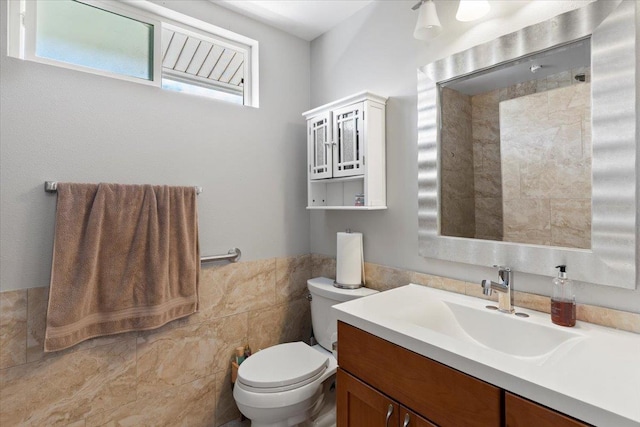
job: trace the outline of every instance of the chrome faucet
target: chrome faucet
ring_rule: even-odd
[[[483,295],[491,296],[493,290],[499,291],[498,298],[498,311],[506,313],[514,313],[513,304],[513,295],[512,291],[513,283],[513,276],[510,268],[497,265],[493,265],[498,269],[498,281],[497,283],[487,279],[482,281]]]

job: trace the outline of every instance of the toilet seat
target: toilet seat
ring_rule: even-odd
[[[250,357],[241,364],[238,373],[238,380],[246,390],[258,393],[274,393],[286,391],[298,388],[315,381],[322,376],[329,366],[329,357],[302,342],[293,342],[274,346],[261,351]]]

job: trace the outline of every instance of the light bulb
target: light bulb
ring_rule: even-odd
[[[490,9],[490,5],[488,0],[460,0],[460,1],[456,15],[456,19],[459,21],[466,22],[473,21],[481,18],[488,13]]]

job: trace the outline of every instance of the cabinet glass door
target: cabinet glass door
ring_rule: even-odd
[[[333,177],[339,177],[359,175],[364,175],[364,166],[363,161],[364,155],[363,136],[363,103],[358,103],[353,105],[338,109],[333,112],[333,128],[335,145],[333,155]]]
[[[332,162],[331,131],[330,127],[331,123],[329,114],[325,114],[320,116],[315,117],[308,121],[309,165],[309,179],[323,179],[332,177]]]

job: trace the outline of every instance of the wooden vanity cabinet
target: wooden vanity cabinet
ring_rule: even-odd
[[[340,321],[338,331],[337,418],[337,427],[378,427],[404,426],[405,418],[409,421],[408,427],[585,427],[589,425],[463,373]],[[391,413],[387,424],[387,414],[390,407]]]
[[[587,427],[589,425],[531,401],[505,391],[505,403],[506,427]]]
[[[337,396],[337,406],[343,410],[338,410],[337,425],[347,427],[438,427],[403,406],[339,368],[337,374],[338,389]]]
[[[402,411],[401,406],[410,408],[414,417],[422,417],[422,424],[412,425],[451,427],[502,427],[502,393],[501,389],[474,378],[349,325],[339,322],[338,329],[339,342],[338,363],[342,372],[338,377],[338,427],[383,425],[388,404],[396,404],[399,408],[393,412]],[[360,424],[356,419],[370,416],[383,423]],[[403,419],[398,424],[390,422],[389,426],[402,425]],[[365,392],[361,386],[366,386],[370,389]],[[344,371],[351,375],[350,379]]]

